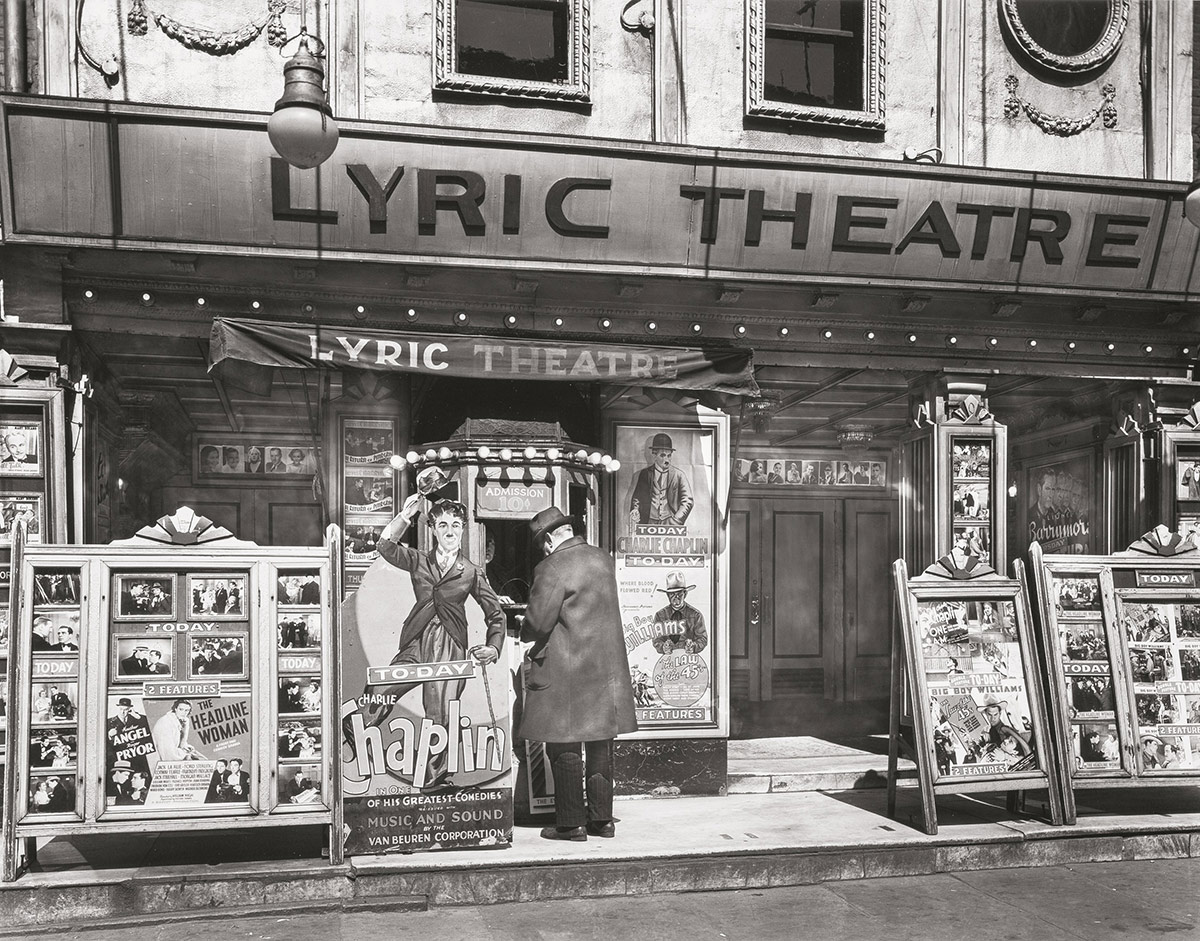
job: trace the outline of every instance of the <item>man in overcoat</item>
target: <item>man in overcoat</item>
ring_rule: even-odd
[[[466,598],[473,596],[483,610],[486,626],[485,643],[470,649],[470,655],[484,666],[497,660],[502,649],[506,626],[505,614],[482,569],[459,554],[467,510],[455,501],[439,500],[429,510],[429,521],[436,543],[433,551],[422,552],[399,543],[426,498],[419,493],[408,497],[399,515],[384,529],[378,543],[379,554],[387,563],[409,572],[416,601],[401,627],[397,652],[390,663],[426,663],[464,660],[469,650]],[[369,707],[370,725],[382,726],[398,700],[415,687],[421,685],[425,717],[444,728],[449,719],[449,704],[461,696],[466,679],[419,683],[408,682],[366,692],[388,696],[388,701]],[[448,756],[442,751],[430,758],[424,790],[435,790],[446,783]]]
[[[554,506],[538,513],[531,522],[532,544],[545,552],[546,558],[536,567],[521,639],[533,642],[526,667],[524,708],[517,737],[546,744],[555,784],[556,826],[542,829],[543,838],[585,841],[588,835],[611,837],[616,833],[612,815],[612,741],[616,735],[637,730],[633,694],[619,605],[614,562],[608,553],[573,534],[571,519]],[[587,803],[584,799],[584,754],[586,758]]]

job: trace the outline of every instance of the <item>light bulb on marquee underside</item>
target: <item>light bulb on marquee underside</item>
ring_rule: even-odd
[[[443,446],[438,452],[438,458],[443,461],[446,461],[450,459],[452,455],[452,451],[449,447]]]
[[[480,445],[477,450],[477,455],[479,460],[487,460],[491,453],[491,450],[485,445]]]
[[[405,456],[405,460],[410,464],[417,464],[420,460],[420,454],[414,450],[410,450]]]
[[[551,447],[547,449],[546,454],[547,460],[553,462],[559,460],[561,453],[559,449]]]

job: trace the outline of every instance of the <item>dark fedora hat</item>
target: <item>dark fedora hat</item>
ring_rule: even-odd
[[[653,438],[650,445],[650,450],[674,450],[672,439],[668,434],[662,433],[656,433]]]
[[[531,519],[530,524],[532,543],[536,547],[547,534],[564,525],[572,525],[572,519],[556,507],[550,507],[539,512]]]

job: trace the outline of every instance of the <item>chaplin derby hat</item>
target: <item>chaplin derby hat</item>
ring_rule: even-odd
[[[118,700],[117,705],[122,706],[132,707],[132,702],[130,698],[126,697],[123,697]]]
[[[668,434],[662,433],[656,433],[653,438],[650,445],[650,450],[674,450],[672,439]]]
[[[547,534],[564,525],[572,525],[572,519],[556,507],[550,507],[539,512],[531,519],[530,524],[532,542],[536,547]]]
[[[685,584],[686,578],[682,572],[672,572],[667,574],[666,579],[666,587],[655,590],[662,592],[671,592],[679,590],[689,591],[695,586]]]

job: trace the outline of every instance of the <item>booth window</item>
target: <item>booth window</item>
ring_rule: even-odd
[[[884,115],[881,52],[882,0],[747,0],[747,113],[752,116],[881,129]]]
[[[588,55],[588,0],[448,0],[437,5],[436,89],[446,91],[587,102],[590,86]]]

